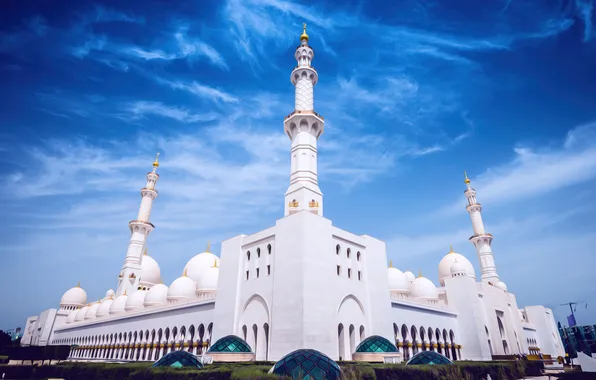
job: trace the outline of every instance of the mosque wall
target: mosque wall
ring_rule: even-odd
[[[565,356],[564,347],[551,309],[540,306],[531,306],[524,308],[529,321],[536,329],[535,338],[542,353],[548,353],[552,355]]]

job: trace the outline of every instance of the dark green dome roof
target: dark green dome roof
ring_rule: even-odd
[[[398,352],[398,348],[387,339],[378,335],[374,335],[367,338],[360,343],[356,348],[356,352],[363,353],[373,353],[394,352]]]
[[[233,335],[229,335],[219,339],[209,348],[208,352],[217,353],[252,353],[250,346],[241,338],[237,336]]]
[[[182,367],[190,367],[199,369],[203,368],[203,366],[196,356],[188,352],[184,351],[174,351],[167,354],[154,363],[151,367],[173,367],[177,368]]]
[[[293,379],[308,380],[335,380],[340,378],[341,371],[337,363],[321,352],[311,349],[299,349],[288,354],[278,361],[271,371],[275,374],[283,376],[289,376]]]
[[[405,365],[410,365],[441,364],[439,365],[448,364],[454,364],[450,359],[443,355],[433,351],[423,351],[414,355]]]

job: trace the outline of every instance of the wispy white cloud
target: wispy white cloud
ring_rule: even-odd
[[[166,105],[161,102],[147,101],[137,101],[127,105],[125,108],[128,113],[127,117],[132,120],[138,120],[146,117],[146,115],[157,115],[173,119],[185,123],[191,123],[205,121],[211,121],[217,119],[218,117],[217,113],[210,112],[202,114],[194,113],[182,107],[170,106]]]
[[[594,4],[592,0],[575,0],[575,4],[577,8],[578,17],[583,21],[584,25],[584,34],[583,41],[588,42],[592,37],[592,19]]]
[[[173,81],[160,78],[156,78],[157,82],[161,84],[166,85],[173,89],[186,91],[195,95],[201,98],[207,99],[215,102],[234,103],[238,103],[238,98],[222,90],[202,84],[196,81],[187,82],[181,81]]]

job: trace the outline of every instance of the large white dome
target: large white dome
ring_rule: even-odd
[[[438,299],[438,292],[434,284],[428,279],[424,277],[420,276],[415,279],[410,286],[410,294],[412,297],[424,299]]]
[[[494,286],[501,290],[505,291],[506,293],[507,291],[507,287],[505,283],[501,281],[498,281]]]
[[[60,302],[60,306],[74,306],[81,307],[85,305],[87,301],[87,295],[85,291],[80,287],[80,283],[77,286],[70,289],[64,293],[62,297]]]
[[[113,299],[115,297],[115,293],[113,289],[109,289],[106,293],[105,298],[104,296],[104,300],[111,299]]]
[[[167,303],[168,287],[165,285],[160,283],[153,286],[150,289],[146,294],[144,304],[146,307],[165,304]]]
[[[96,317],[96,314],[100,304],[99,302],[95,302],[90,306],[85,315],[85,319],[91,319]]]
[[[219,267],[219,258],[208,250],[195,256],[189,260],[184,268],[186,275],[196,282],[199,282],[199,278],[212,267],[213,268],[215,261]]]
[[[467,273],[465,266],[462,264],[456,259],[452,265],[451,264],[450,270],[451,276],[455,276],[464,274],[468,274]]]
[[[196,283],[197,289],[199,291],[209,291],[217,289],[219,273],[219,267],[213,265],[213,266],[204,271],[202,275],[201,275]]]
[[[77,315],[76,313],[75,321],[83,321],[85,318],[86,313],[89,308],[90,307],[86,306],[78,310]]]
[[[140,279],[140,283],[143,284],[153,285],[161,282],[160,268],[158,264],[150,255],[144,254],[142,258]]]
[[[407,278],[409,283],[412,283],[416,278],[414,274],[410,271],[407,271],[403,273]]]
[[[101,317],[109,315],[111,306],[113,302],[113,298],[108,298],[101,302],[101,303],[96,313],[96,317]]]
[[[197,286],[196,282],[189,277],[186,274],[178,278],[169,286],[167,294],[167,300],[169,301],[188,300],[194,298]]]
[[[440,285],[444,287],[444,280],[451,277],[451,267],[456,260],[461,265],[465,268],[465,271],[468,276],[475,278],[475,273],[474,268],[470,261],[464,256],[450,249],[449,253],[445,255],[439,264],[438,269],[438,276]]]
[[[396,290],[407,291],[409,288],[409,281],[407,276],[402,272],[398,269],[391,266],[387,270],[388,276],[389,290]]]
[[[143,290],[136,290],[132,295],[127,298],[127,301],[125,306],[125,310],[127,311],[136,309],[140,309],[144,307],[145,298],[147,293],[147,291]]]
[[[79,310],[74,310],[70,312],[67,317],[66,322],[69,323],[75,322],[75,319],[77,314]]]
[[[125,307],[128,296],[124,293],[116,298],[112,303],[110,307],[109,313],[111,314],[120,313],[125,311]]]

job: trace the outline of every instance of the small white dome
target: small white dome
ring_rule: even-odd
[[[215,290],[217,289],[219,272],[219,267],[213,266],[207,270],[201,275],[196,283],[198,291]]]
[[[389,290],[400,290],[407,291],[409,288],[409,280],[407,276],[402,272],[398,269],[391,266],[387,269],[388,276]]]
[[[109,315],[111,306],[113,302],[113,298],[108,298],[101,302],[101,303],[96,313],[96,317],[101,317]]]
[[[452,277],[451,274],[451,267],[453,263],[457,260],[465,269],[466,274],[471,277],[476,278],[474,268],[470,261],[464,256],[450,249],[449,253],[444,256],[440,262],[438,268],[439,284],[444,287],[444,279]]]
[[[78,310],[77,315],[76,313],[75,321],[83,321],[85,318],[86,313],[89,308],[90,307],[86,306]]]
[[[90,306],[85,315],[85,319],[91,319],[96,317],[96,314],[100,304],[99,302],[95,302]]]
[[[158,264],[150,255],[144,254],[142,258],[140,279],[140,283],[144,285],[152,285],[160,283],[161,279],[160,268]]]
[[[120,313],[125,311],[125,307],[128,296],[124,293],[116,298],[112,303],[110,307],[109,313],[111,314]]]
[[[75,306],[80,307],[84,306],[87,302],[87,295],[85,291],[78,285],[70,289],[64,293],[62,297],[60,302],[60,306]]]
[[[407,278],[409,283],[412,283],[416,278],[414,274],[410,271],[407,271],[403,273]]]
[[[461,275],[467,275],[466,270],[466,268],[456,259],[452,265],[451,264],[450,272],[452,276]]]
[[[75,319],[77,314],[79,310],[72,310],[74,311],[70,312],[68,316],[67,315],[66,323],[70,323],[75,322]]]
[[[186,275],[196,282],[199,282],[199,278],[213,266],[216,261],[219,268],[220,262],[218,257],[212,253],[208,251],[199,254],[195,256],[189,260],[184,268]]]
[[[153,286],[150,289],[146,294],[144,304],[146,307],[165,304],[167,303],[168,287],[165,285],[160,283]]]
[[[167,297],[167,301],[188,300],[194,298],[197,286],[196,282],[186,275],[183,275],[175,280],[168,288]]]
[[[498,281],[494,286],[497,288],[506,292],[507,291],[507,287],[505,283],[501,281]]]
[[[113,289],[109,289],[106,293],[105,298],[104,296],[104,300],[110,299],[111,297],[111,299],[115,298],[115,293]]]
[[[145,298],[147,293],[147,291],[143,290],[136,290],[132,295],[127,298],[127,301],[125,306],[125,310],[127,311],[136,309],[140,309],[144,307]]]
[[[428,299],[438,299],[438,293],[437,289],[433,283],[428,279],[424,277],[420,276],[411,283],[410,290],[411,291],[410,295],[415,298]]]

